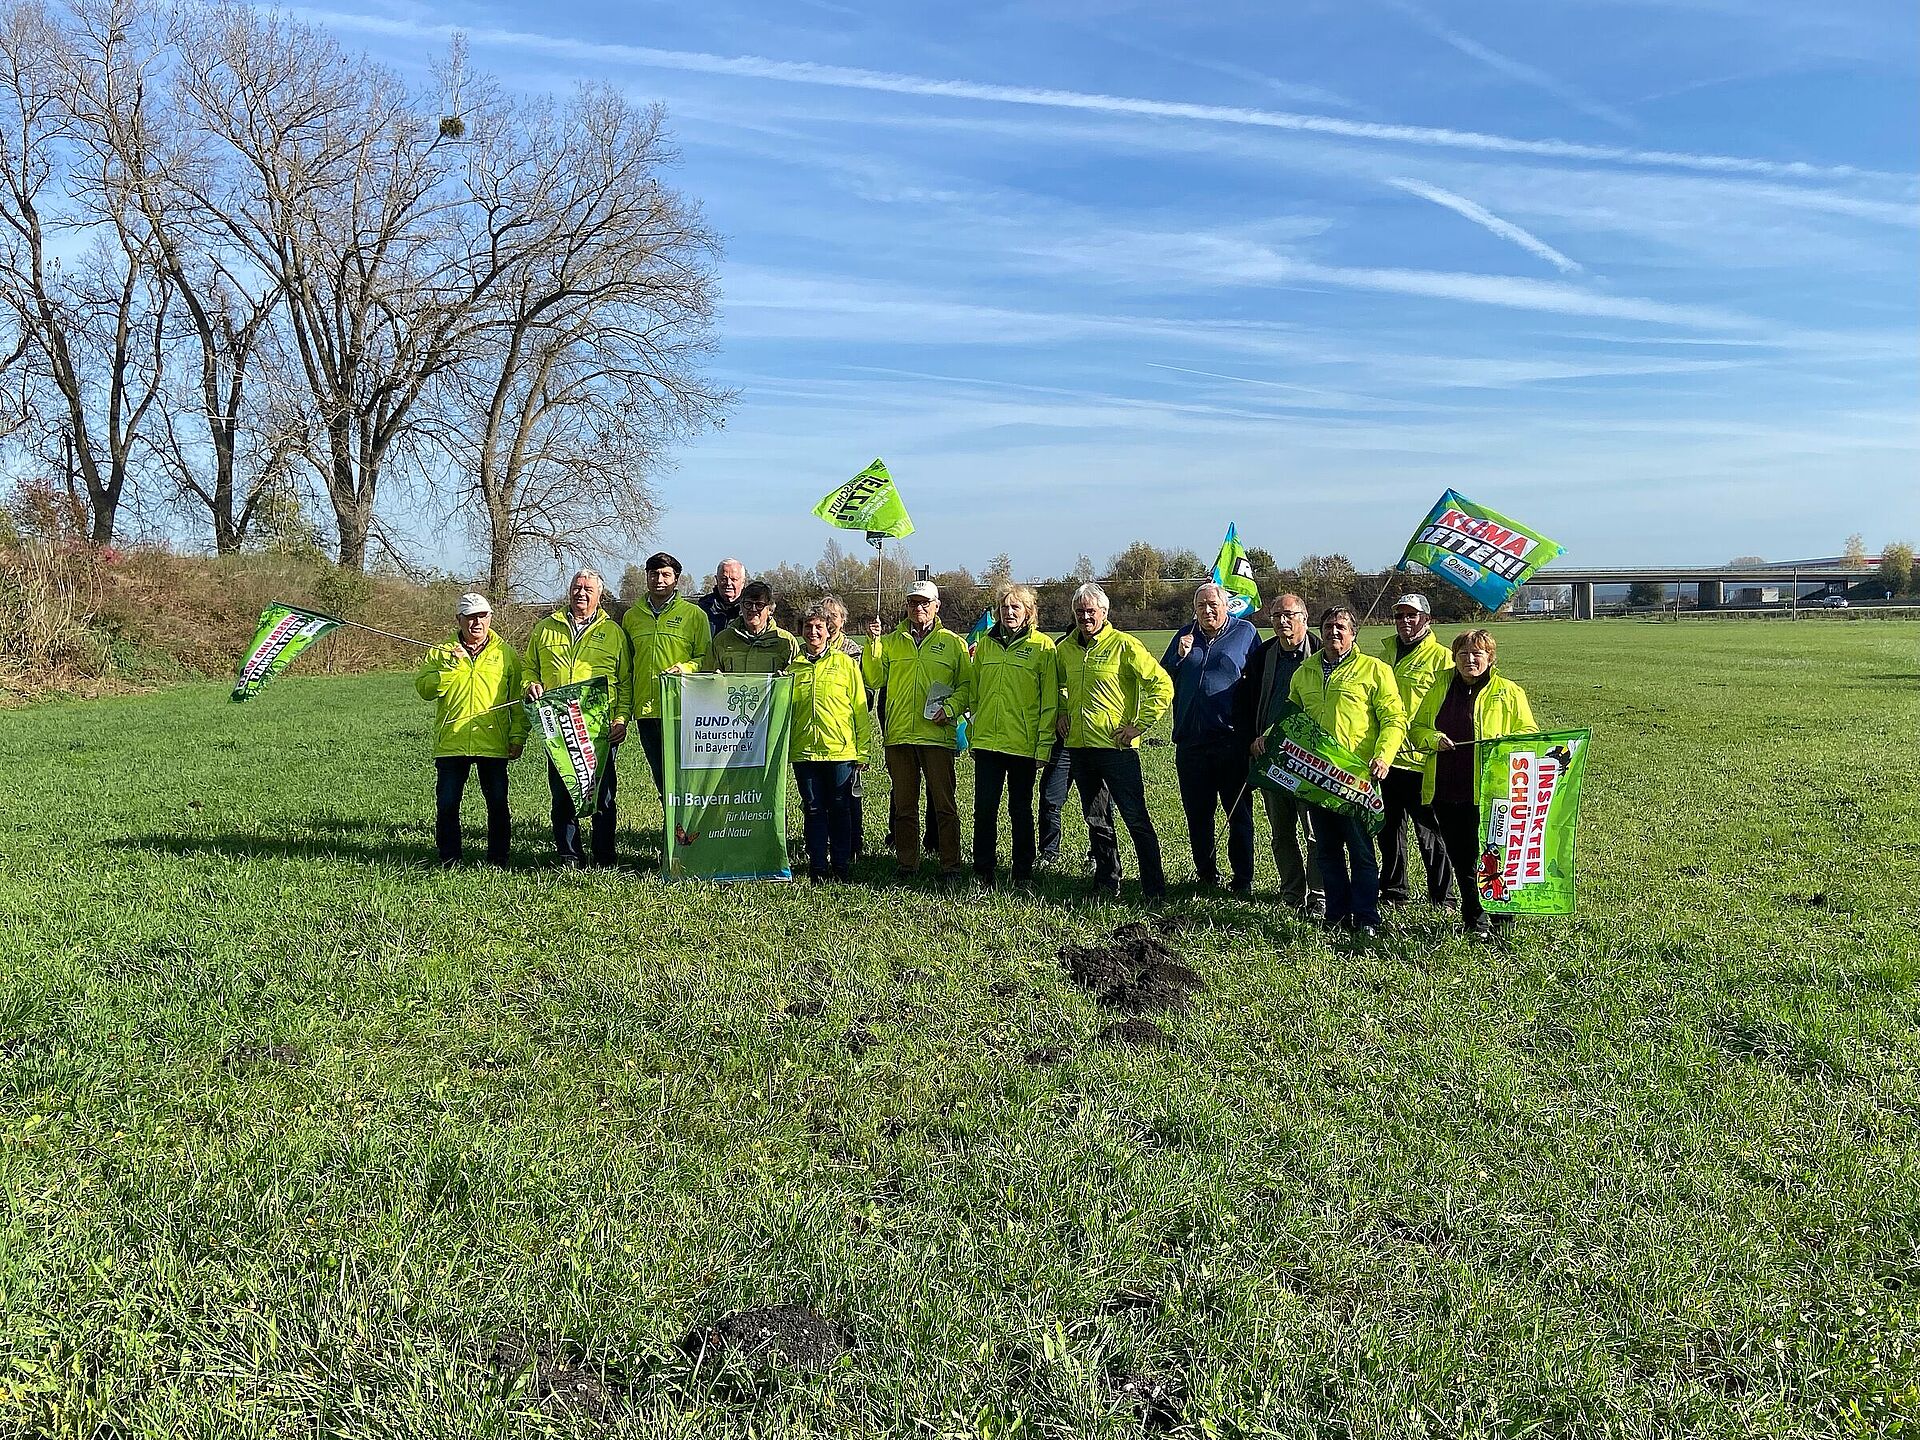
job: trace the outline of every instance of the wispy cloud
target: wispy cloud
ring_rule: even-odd
[[[1337,136],[1354,140],[1746,175],[1810,178],[1852,177],[1872,173],[1848,166],[1826,166],[1723,155],[1640,149],[1419,126],[1376,123],[1330,116],[937,78],[834,65],[598,42],[488,27],[465,27],[297,6],[291,13],[335,28],[409,39],[444,39],[463,31],[476,45],[519,50],[599,64],[623,64],[741,78],[942,99],[1159,118]]]
[[[1550,95],[1579,112],[1621,129],[1637,129],[1637,122],[1622,112],[1590,99],[1547,73],[1495,50],[1452,29],[1424,8],[1407,0],[1388,0],[1392,7],[1406,15],[1435,38],[1502,75]]]
[[[1578,273],[1583,269],[1578,263],[1521,227],[1498,217],[1472,201],[1446,190],[1406,178],[1393,178],[1388,182],[1395,187],[1448,209],[1553,265],[1564,273]]]

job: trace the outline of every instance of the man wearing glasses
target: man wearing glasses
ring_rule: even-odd
[[[1322,647],[1309,628],[1307,606],[1299,595],[1287,593],[1270,602],[1265,615],[1274,633],[1252,655],[1247,667],[1249,682],[1240,689],[1245,713],[1238,729],[1253,736],[1250,752],[1256,757],[1264,753],[1266,733],[1286,706],[1293,673]],[[1317,854],[1316,816],[1313,807],[1288,792],[1261,787],[1282,899],[1311,919],[1324,919],[1327,904]]]

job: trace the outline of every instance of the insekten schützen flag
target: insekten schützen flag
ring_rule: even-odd
[[[275,602],[263,611],[256,633],[238,667],[231,700],[241,702],[253,698],[268,681],[282,673],[305,648],[343,623],[334,617]]]
[[[1410,561],[1452,584],[1492,611],[1497,611],[1534,572],[1563,552],[1558,544],[1491,509],[1474,504],[1451,489],[1445,492],[1410,540],[1397,567],[1404,570]]]
[[[607,677],[597,676],[587,680],[543,690],[541,697],[523,700],[531,725],[544,736],[548,753],[580,815],[591,813],[604,772],[604,760],[610,749],[608,741],[611,706]]]
[[[1246,619],[1260,609],[1261,598],[1252,567],[1245,548],[1238,539],[1235,525],[1230,523],[1212,570],[1212,580],[1229,592],[1229,615]]]
[[[1575,909],[1575,836],[1579,799],[1590,732],[1582,729],[1503,737],[1478,743],[1477,795],[1484,820],[1483,844],[1474,879],[1484,907],[1492,913],[1567,914]]]
[[[1366,764],[1324,730],[1301,707],[1289,702],[1267,732],[1264,752],[1252,760],[1250,781],[1267,789],[1284,791],[1310,804],[1359,820],[1370,832],[1377,834],[1383,823],[1383,798]]]
[[[813,513],[831,525],[841,528],[866,531],[870,536],[901,538],[913,533],[914,527],[885,464],[878,457],[867,468],[825,497],[814,508]]]

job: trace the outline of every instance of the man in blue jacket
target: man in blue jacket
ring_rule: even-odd
[[[1202,886],[1218,885],[1215,833],[1217,808],[1227,811],[1227,847],[1231,889],[1235,894],[1251,894],[1254,863],[1254,827],[1249,779],[1248,737],[1239,730],[1246,709],[1240,701],[1249,661],[1260,640],[1254,625],[1229,613],[1229,592],[1212,582],[1194,592],[1194,622],[1177,631],[1160,662],[1174,682],[1173,733],[1177,776],[1196,870]]]

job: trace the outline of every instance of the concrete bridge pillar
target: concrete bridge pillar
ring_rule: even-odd
[[[1701,580],[1698,585],[1698,609],[1707,610],[1722,608],[1724,602],[1724,583],[1717,580]]]
[[[1593,583],[1584,581],[1571,583],[1573,616],[1579,620],[1589,620],[1594,618],[1594,594],[1595,588]]]

